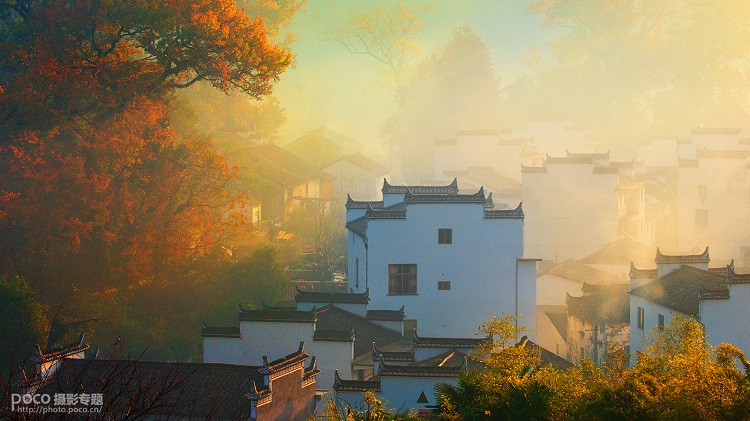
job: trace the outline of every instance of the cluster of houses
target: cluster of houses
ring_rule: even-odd
[[[522,130],[460,130],[455,138],[435,142],[435,180],[417,185],[392,184],[380,165],[366,162],[357,150],[332,160],[320,136],[312,134],[287,148],[302,148],[339,177],[337,195],[345,194],[344,208],[348,238],[348,290],[344,292],[296,291],[293,303],[238,309],[236,323],[230,326],[202,325],[203,363],[130,362],[136,372],[154,378],[194,371],[198,375],[185,378],[185,388],[213,389],[211,382],[223,377],[221,389],[231,388],[234,394],[218,398],[213,407],[194,406],[192,410],[240,411],[248,419],[304,419],[328,400],[356,407],[364,391],[374,391],[392,408],[425,412],[436,402],[432,390],[437,383],[455,384],[460,373],[483,368],[471,355],[473,349],[492,338],[477,336],[477,326],[494,315],[519,314],[518,324],[530,329],[517,345],[538,348],[543,362],[564,369],[586,358],[602,363],[612,343],[620,344],[634,356],[646,346],[648,333],[669,323],[676,314],[696,318],[704,324],[710,343],[730,342],[750,353],[750,332],[743,323],[726,323],[750,318],[750,274],[744,274],[750,258],[750,160],[750,142],[736,129],[694,129],[686,139],[658,139],[641,149],[638,159],[618,161],[585,141],[585,130],[561,125],[530,125]],[[24,386],[28,391],[63,386],[49,379],[109,370],[121,362],[86,356],[84,340],[65,349],[37,355],[38,371]],[[286,199],[303,200],[305,194],[323,195],[324,183],[307,183],[304,191],[287,184],[279,208],[286,209]],[[348,176],[355,167],[378,175],[378,186]],[[275,153],[259,151],[257,165],[274,165],[262,161]]]

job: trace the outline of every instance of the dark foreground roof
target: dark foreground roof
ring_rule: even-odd
[[[330,303],[343,304],[368,304],[369,300],[369,289],[362,293],[336,292],[322,292],[304,291],[297,288],[295,299],[296,302],[315,303],[322,303],[326,304]]]
[[[687,315],[698,317],[701,298],[706,294],[718,294],[723,295],[728,293],[726,276],[716,273],[695,268],[691,266],[684,265],[677,269],[644,285],[632,290],[631,294],[645,299]]]
[[[263,377],[259,372],[259,367],[223,364],[177,363],[148,361],[65,359],[54,378],[40,393],[73,393],[102,394],[104,402],[103,411],[115,417],[119,414],[129,414],[135,419],[146,416],[179,417],[238,419],[248,419],[250,414],[250,401],[246,394],[264,394]]]
[[[336,391],[344,391],[359,392],[370,391],[381,392],[381,384],[379,379],[375,380],[346,380],[341,378],[337,370],[335,370],[335,376],[333,388]]]
[[[413,347],[441,348],[472,349],[491,340],[490,338],[455,338],[433,337],[422,337],[418,336],[416,330],[415,331],[413,337]]]
[[[654,260],[657,264],[674,264],[697,263],[710,263],[709,250],[707,246],[703,253],[699,254],[689,255],[663,255],[658,247],[656,251],[656,256]]]
[[[316,326],[316,330],[327,331],[349,331],[353,329],[354,333],[354,353],[355,357],[372,352],[372,342],[384,345],[394,342],[401,339],[401,334],[381,326],[365,318],[329,304],[326,306],[316,311],[317,321]]]

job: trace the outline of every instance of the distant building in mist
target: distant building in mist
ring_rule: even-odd
[[[390,170],[384,166],[359,153],[345,155],[322,167],[323,171],[332,177],[332,193],[336,201],[332,206],[334,213],[343,212],[348,195],[370,201],[380,200],[381,196],[380,187],[383,179],[390,180]]]
[[[750,274],[736,274],[733,264],[722,267],[709,268],[710,258],[708,248],[702,253],[691,255],[664,255],[657,249],[655,261],[657,269],[648,269],[632,267],[630,275],[631,282],[630,299],[630,338],[631,356],[643,349],[650,330],[660,328],[670,323],[676,314],[697,319],[705,326],[708,342],[715,346],[723,342],[731,343],[746,352],[750,352],[750,332],[747,328],[747,321],[750,317]]]
[[[743,138],[741,128],[694,128],[687,138],[664,138],[656,139],[639,149],[637,177],[648,184],[647,191],[661,192],[661,203],[655,203],[655,207],[669,211],[658,219],[657,243],[681,250],[697,249],[705,245],[710,245],[714,259],[726,262],[735,258],[739,267],[750,264],[750,160],[750,139]]]
[[[320,168],[337,160],[346,155],[364,152],[365,146],[358,142],[342,134],[323,126],[316,129],[308,132],[302,136],[285,145],[284,148],[308,162]]]
[[[524,255],[541,257],[546,260],[560,261],[571,258],[582,258],[621,238],[625,238],[641,243],[652,242],[644,218],[645,189],[644,184],[633,179],[633,163],[610,162],[608,153],[581,154],[567,152],[564,157],[547,156],[540,166],[523,166],[522,171],[522,196],[526,218],[524,226]]]
[[[491,195],[487,196],[481,188],[474,194],[459,194],[457,179],[450,184],[439,186],[399,186],[383,182],[383,201],[347,201],[348,256],[348,283],[353,291],[369,291],[372,305],[378,308],[397,308],[405,306],[409,318],[407,331],[417,327],[425,336],[470,337],[476,332],[477,326],[494,314],[523,314],[518,323],[533,329],[535,325],[536,285],[536,259],[524,259],[524,215],[520,204],[512,210],[495,210]]]

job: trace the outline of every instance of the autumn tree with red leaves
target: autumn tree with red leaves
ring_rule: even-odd
[[[224,92],[235,90],[258,99],[270,94],[274,84],[291,62],[291,52],[269,40],[262,18],[251,19],[231,0],[102,1],[0,0],[0,273],[24,276],[49,302],[51,308],[76,307],[74,296],[154,284],[191,288],[189,275],[211,261],[223,258],[237,227],[242,224],[243,197],[232,190],[235,174],[207,140],[175,128],[173,100],[175,91],[202,81]],[[68,321],[73,324],[82,313],[74,308]],[[63,317],[56,327],[54,321],[51,329],[66,330]],[[50,337],[64,337],[59,331]]]

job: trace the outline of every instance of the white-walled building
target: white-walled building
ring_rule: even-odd
[[[630,312],[631,327],[630,332],[631,356],[642,350],[650,330],[669,324],[676,314],[687,317],[694,317],[704,324],[709,343],[715,346],[722,342],[729,342],[742,349],[746,352],[750,352],[750,336],[746,321],[750,315],[750,308],[747,304],[750,297],[750,275],[736,273],[732,264],[725,267],[709,268],[710,257],[707,248],[703,253],[695,255],[664,255],[657,249],[656,261],[657,269],[638,269],[633,267],[631,271]]]
[[[351,200],[347,203],[348,253],[348,286],[354,291],[370,291],[371,306],[379,308],[398,308],[405,306],[409,330],[416,327],[427,336],[454,337],[468,337],[476,333],[479,324],[489,319],[492,314],[522,314],[519,324],[535,327],[536,283],[536,259],[525,259],[523,253],[523,233],[524,215],[520,204],[513,210],[495,210],[482,189],[473,194],[459,194],[457,180],[444,186],[392,186],[385,180],[382,191],[383,202],[359,202]]]
[[[499,177],[521,183],[521,165],[540,165],[544,157],[543,153],[537,150],[530,139],[514,137],[512,130],[485,129],[487,130],[459,130],[455,138],[435,140],[435,180],[446,180],[454,177],[453,173],[458,173],[459,183],[463,186],[471,184],[470,175],[473,169],[487,168]]]
[[[375,362],[376,377],[366,381],[344,379],[337,372],[333,389],[336,394],[336,402],[341,406],[356,407],[362,400],[362,393],[369,390],[377,393],[379,399],[387,403],[387,408],[399,410],[412,410],[419,414],[429,412],[429,406],[437,405],[434,390],[436,384],[441,383],[456,385],[460,374],[469,371],[478,371],[484,368],[480,362],[468,357],[477,347],[488,342],[491,338],[459,338],[425,337],[418,336],[415,331],[411,352],[387,352],[373,346],[372,358]],[[523,336],[516,346],[532,347],[539,350],[541,365],[552,365],[559,369],[570,368],[571,364]]]
[[[687,250],[705,244],[710,246],[715,259],[727,261],[735,258],[742,263],[750,263],[750,172],[748,168],[748,152],[743,150],[716,150],[698,149],[692,159],[684,158],[679,161],[677,202],[678,214],[678,243],[680,249]]]
[[[547,260],[560,261],[571,258],[577,259],[582,258],[621,238],[629,238],[640,243],[645,240],[644,206],[645,196],[644,184],[633,180],[633,163],[617,163],[609,161],[609,153],[577,154],[568,152],[565,157],[547,156],[542,166],[522,167],[522,195],[526,220],[524,227],[524,253]]]
[[[371,371],[367,373],[352,370],[352,361],[355,357],[371,352],[371,343],[376,341],[385,345],[402,339],[402,331],[396,320],[404,320],[403,310],[381,310],[368,315],[368,293],[328,293],[299,291],[296,298],[297,308],[264,306],[261,310],[249,310],[241,307],[238,315],[239,327],[214,327],[204,324],[202,329],[203,343],[203,362],[248,365],[256,365],[262,363],[259,359],[261,355],[271,355],[302,341],[311,355],[315,355],[320,373],[317,380],[319,389],[329,390],[333,386],[335,369],[347,378],[363,378],[371,375]]]
[[[554,306],[565,305],[567,295],[579,295],[584,284],[593,285],[604,285],[627,284],[626,278],[595,268],[572,259],[568,259],[547,269],[539,274],[537,280],[537,305],[550,305]]]

